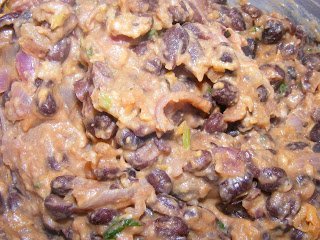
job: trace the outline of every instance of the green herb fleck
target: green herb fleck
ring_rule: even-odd
[[[87,49],[86,52],[88,57],[92,57],[94,53],[93,48],[91,47]]]
[[[229,38],[231,35],[230,31],[228,30],[227,29],[224,33],[224,36],[227,38]]]
[[[189,150],[191,145],[191,132],[190,128],[186,126],[184,130],[183,131],[182,140],[184,149]]]
[[[256,32],[260,31],[260,27],[254,26],[253,26],[251,30],[251,32]]]
[[[112,104],[112,102],[109,96],[104,93],[100,93],[99,98],[99,103],[100,107],[101,107],[106,110],[109,110]]]
[[[212,87],[209,86],[206,91],[206,93],[210,94],[211,96],[213,91]]]
[[[218,220],[217,221],[217,225],[220,230],[225,231],[226,229],[226,227],[222,221]]]
[[[311,52],[312,50],[312,48],[307,48],[306,50],[307,52]]]
[[[282,96],[283,95],[287,92],[288,88],[287,84],[285,83],[281,83],[281,85],[279,87],[279,92]]]
[[[34,182],[34,188],[36,189],[40,189],[42,184],[40,182],[36,182],[35,184]]]
[[[259,140],[261,143],[265,143],[267,139],[267,136],[263,134],[261,134]]]
[[[106,231],[104,232],[103,237],[104,240],[112,240],[116,239],[117,235],[118,234],[128,227],[141,226],[141,223],[131,218],[129,219],[125,219],[115,218],[111,223]]]
[[[158,37],[158,31],[154,29],[151,29],[148,34],[148,39],[151,39],[155,37]]]

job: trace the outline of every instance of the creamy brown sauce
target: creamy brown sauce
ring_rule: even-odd
[[[267,14],[244,1],[237,7],[228,6],[225,0],[124,0],[120,1],[76,0],[33,1],[9,0],[0,2],[0,91],[1,95],[0,118],[1,125],[0,194],[0,239],[120,239],[124,240],[153,239],[292,239],[320,239],[320,97],[318,88],[320,81],[320,54],[318,42],[310,38],[300,25],[296,26],[287,18],[276,13]]]

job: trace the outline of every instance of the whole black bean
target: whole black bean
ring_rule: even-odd
[[[293,192],[287,192],[283,193],[279,192],[275,192],[267,199],[266,204],[266,208],[271,217],[275,217],[281,220],[295,216],[298,212],[301,206],[301,201],[298,195]]]
[[[133,133],[133,132],[126,128],[122,129],[118,129],[117,133],[116,134],[115,139],[118,145],[120,145],[123,149],[128,150],[132,150],[132,151],[136,150],[144,144],[144,141]]]
[[[249,15],[250,17],[255,19],[256,18],[260,17],[262,15],[262,11],[256,7],[250,4],[245,4],[241,6],[241,10]]]
[[[278,20],[272,19],[267,21],[263,31],[262,34],[262,42],[266,44],[274,44],[280,42],[280,41],[285,33],[285,29],[283,23]]]
[[[212,95],[213,99],[217,104],[225,106],[231,106],[235,104],[238,100],[238,94],[239,96],[238,90],[234,85],[226,81],[222,80],[215,84],[213,87]]]
[[[169,61],[175,63],[176,58],[178,54],[184,54],[186,51],[189,44],[189,38],[190,38],[186,30],[180,26],[175,26],[167,30],[164,34],[163,39],[166,49],[164,52],[164,57]]]
[[[223,118],[223,114],[219,112],[215,113],[212,113],[209,117],[205,122],[203,127],[205,131],[209,133],[222,132],[226,131],[226,130],[228,126],[226,122],[225,122]]]
[[[88,219],[91,224],[96,225],[105,225],[112,221],[113,218],[118,215],[118,212],[116,210],[112,209],[104,208],[100,208],[102,209],[98,209],[88,214]]]
[[[154,223],[155,227],[155,231],[159,236],[172,238],[173,237],[180,237],[187,236],[189,232],[189,229],[186,223],[179,217],[173,216],[174,217],[167,216],[163,216],[158,218],[157,218]]]
[[[320,153],[320,143],[315,143],[313,146],[312,150],[314,151],[312,152],[319,153]]]
[[[50,185],[51,187],[51,191],[52,193],[60,196],[63,197],[69,193],[73,188],[73,186],[72,182],[75,177],[70,175],[65,175],[63,176],[59,176],[52,180]]]
[[[311,53],[313,54],[308,54],[303,57],[302,60],[303,65],[305,65],[308,69],[318,71],[320,71],[320,53]]]
[[[256,56],[257,49],[258,45],[256,40],[252,38],[247,38],[247,45],[242,47],[242,50],[246,56],[252,58],[253,60]]]
[[[156,58],[155,59],[149,60],[145,62],[144,70],[148,72],[156,75],[160,75],[161,73],[162,68],[162,64],[160,60],[161,59]]]
[[[286,148],[292,151],[298,150],[302,150],[308,146],[310,146],[307,143],[303,142],[291,142],[293,143],[288,143],[286,146]]]
[[[320,142],[320,123],[316,123],[311,130],[309,134],[309,137],[311,141],[316,142]]]
[[[148,204],[148,207],[154,211],[163,215],[175,216],[180,214],[181,208],[181,207],[178,202],[175,198],[169,195],[165,194],[158,194],[155,202]]]
[[[287,176],[286,172],[282,169],[277,167],[272,167],[270,168],[265,168],[261,171],[260,172],[258,179],[259,183],[259,188],[262,190],[266,192],[271,192],[276,191],[283,182],[283,181]]]
[[[172,183],[170,178],[165,171],[158,169],[154,169],[146,178],[149,183],[153,186],[157,194],[158,193],[170,193],[172,189]]]
[[[51,91],[52,90],[50,90],[46,88],[43,88],[39,90],[37,102],[38,108],[40,113],[45,116],[51,116],[57,112],[57,104]]]
[[[232,55],[230,53],[226,52],[224,52],[221,57],[220,60],[225,63],[232,63],[233,61]]]
[[[186,166],[183,167],[183,170],[187,172],[194,172],[203,170],[209,166],[212,161],[212,156],[210,152],[205,150],[202,150],[200,156],[193,159],[189,162],[188,162]]]
[[[155,144],[159,150],[160,151],[166,154],[169,154],[171,151],[171,147],[168,142],[167,142],[163,139],[161,139],[155,138],[154,141]]]
[[[258,95],[260,102],[265,102],[269,99],[268,98],[269,93],[265,86],[262,85],[258,87],[257,90]]]
[[[219,184],[219,194],[223,202],[230,202],[235,199],[249,190],[252,186],[253,177],[251,173],[247,173],[246,175],[241,177],[229,178]]]
[[[56,195],[52,194],[51,194],[45,198],[44,205],[52,217],[53,217],[57,220],[67,219],[67,218],[71,217],[74,211],[74,206],[72,203],[64,201],[65,200]]]
[[[157,161],[158,157],[160,154],[160,152],[158,148],[153,141],[150,141],[140,148],[133,152],[125,152],[124,155],[125,160],[131,165],[134,169],[141,170],[153,164],[153,163]]]
[[[71,40],[68,38],[64,38],[55,44],[49,51],[47,55],[48,60],[52,61],[63,62],[65,61],[69,54],[71,45]]]
[[[296,49],[294,44],[292,43],[288,43],[290,44],[280,44],[279,48],[282,56],[285,58],[287,58],[294,55],[296,53]]]
[[[229,12],[228,16],[231,18],[231,27],[235,30],[240,31],[242,31],[246,30],[246,25],[243,17],[241,12],[236,8],[232,8]]]
[[[289,80],[296,80],[297,78],[297,73],[295,67],[291,66],[288,66],[287,71],[287,75]]]
[[[54,156],[49,156],[47,159],[48,164],[49,168],[55,171],[57,171],[61,170],[61,165],[56,159]]]

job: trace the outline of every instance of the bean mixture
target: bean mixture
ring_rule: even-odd
[[[293,240],[320,239],[320,91],[320,43],[309,36],[302,26],[277,13],[265,13],[244,0],[238,6],[229,6],[225,0],[0,0],[0,127],[1,147],[0,170],[0,240],[31,239],[137,240],[158,239],[166,240],[205,239],[264,240],[289,239]]]

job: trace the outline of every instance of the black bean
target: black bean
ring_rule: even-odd
[[[288,43],[290,44],[284,44],[286,45],[280,44],[279,50],[280,48],[281,55],[285,58],[287,58],[294,55],[296,53],[296,49],[294,44],[292,43]]]
[[[280,41],[285,33],[285,29],[283,23],[278,20],[268,20],[266,23],[266,24],[262,33],[262,42],[266,44],[274,44],[280,42]]]
[[[45,116],[51,116],[57,112],[57,104],[52,93],[51,92],[47,90],[42,90],[45,91],[43,96],[42,93],[40,98],[38,98],[38,108],[40,113]]]
[[[194,23],[186,22],[188,23],[184,23],[183,26],[186,29],[190,31],[199,39],[205,40],[209,40],[211,37],[209,33],[210,32],[205,32],[204,30],[200,29],[200,26],[198,24]]]
[[[171,237],[180,237],[187,236],[189,232],[189,229],[187,225],[180,217],[172,216],[173,217],[167,216],[163,216],[161,217],[156,219],[154,223],[155,225],[155,232],[160,236],[173,238]]]
[[[313,146],[312,150],[314,151],[312,152],[319,153],[320,153],[320,143],[315,143]]]
[[[222,132],[226,131],[226,130],[228,126],[226,122],[225,122],[223,118],[223,114],[219,112],[215,113],[212,113],[209,117],[205,122],[203,127],[205,131],[209,133]]]
[[[71,40],[68,38],[64,38],[55,44],[49,51],[47,55],[48,60],[52,61],[63,62],[65,61],[69,54],[71,46]]]
[[[265,86],[262,85],[257,88],[258,95],[260,102],[265,102],[269,99],[268,98],[269,93]]]
[[[222,80],[215,84],[213,87],[212,95],[213,99],[217,104],[225,106],[231,106],[235,104],[238,100],[238,94],[239,96],[238,90],[234,85],[226,81]]]
[[[125,152],[124,155],[125,160],[134,168],[138,170],[141,170],[151,165],[155,162],[157,161],[158,157],[160,154],[160,152],[157,147],[154,143],[153,140],[142,147],[133,152]]]
[[[302,150],[308,146],[310,146],[307,143],[303,142],[291,142],[293,143],[288,143],[286,146],[286,148],[292,151],[298,150]]]
[[[221,199],[225,202],[229,202],[233,200],[246,192],[251,188],[252,184],[253,177],[251,173],[249,173],[244,176],[241,177],[229,178],[219,184],[219,192]]]
[[[262,236],[262,240],[271,240],[271,237],[269,233],[268,232],[264,232]]]
[[[36,78],[34,84],[38,89],[42,84],[43,82],[43,80],[39,78]]]
[[[319,122],[320,122],[320,107],[316,107],[313,111],[311,115],[312,119],[314,120],[312,121]]]
[[[194,172],[203,170],[209,166],[212,161],[212,156],[210,152],[205,150],[202,150],[200,156],[193,159],[189,162],[188,162],[186,166],[183,167],[183,170],[187,172]]]
[[[305,31],[303,26],[301,25],[299,25],[297,26],[296,27],[295,35],[298,39],[303,40],[305,38],[306,38],[307,35]]]
[[[261,66],[259,68],[262,72],[267,78],[274,87],[276,88],[284,81],[285,77],[285,73],[283,69],[279,66],[276,64],[265,64]]]
[[[100,208],[102,209],[98,209],[88,214],[88,219],[91,224],[98,225],[103,225],[107,224],[112,221],[113,218],[118,215],[118,212],[116,210],[112,209],[104,208]]]
[[[297,78],[297,73],[295,67],[291,66],[288,66],[287,71],[287,75],[289,80],[296,80]]]
[[[59,176],[52,180],[50,185],[51,187],[51,191],[52,193],[63,197],[69,193],[73,188],[73,186],[72,182],[75,177],[70,175],[65,175],[63,176]]]
[[[247,38],[247,41],[248,45],[242,47],[242,50],[246,56],[251,58],[254,59],[256,57],[256,53],[258,45],[256,40],[251,38]]]
[[[246,25],[243,17],[241,12],[237,9],[236,8],[232,8],[229,12],[228,16],[231,18],[231,27],[235,30],[239,31],[243,31],[246,30]]]
[[[132,151],[136,150],[144,144],[144,141],[133,133],[133,132],[126,128],[124,129],[119,129],[116,134],[115,139],[117,143],[118,144],[125,150],[132,150]]]
[[[187,32],[184,28],[181,27],[176,25],[165,32],[163,39],[166,49],[164,53],[164,57],[169,61],[175,63],[176,58],[178,54],[184,54],[186,51],[189,44],[189,38],[190,38]]]
[[[272,217],[275,217],[281,220],[283,220],[287,218],[295,216],[299,210],[301,205],[301,201],[298,195],[293,192],[288,192],[282,193],[278,192],[274,192],[267,200],[266,203],[266,207],[269,213]]]
[[[7,205],[9,209],[14,211],[15,210],[21,205],[21,196],[16,189],[10,187],[8,196],[7,201]]]
[[[180,211],[181,211],[181,207],[178,202],[175,198],[169,195],[165,194],[158,194],[155,202],[152,203],[148,205],[153,211],[161,214],[166,215],[172,216],[179,215]]]
[[[232,55],[230,53],[226,52],[224,52],[221,57],[220,60],[221,61],[225,63],[232,63],[233,61]]]
[[[73,236],[73,229],[70,227],[66,228],[65,228],[61,230],[62,234],[65,239],[66,240],[70,240],[74,239]]]
[[[292,228],[290,232],[290,240],[301,240],[305,239],[306,234],[303,232],[295,228]]]
[[[303,57],[302,60],[302,64],[306,66],[307,68],[311,70],[320,71],[320,53],[311,53],[313,54],[308,54]]]
[[[241,6],[241,10],[249,15],[250,17],[255,19],[256,18],[260,17],[262,15],[262,11],[256,7],[250,4],[245,4]]]
[[[166,154],[170,154],[171,150],[171,147],[168,142],[167,142],[163,139],[161,139],[155,138],[154,141],[155,144],[159,150],[160,151]]]
[[[5,200],[1,192],[0,193],[0,214],[3,214],[5,212],[6,208]]]
[[[91,234],[90,232],[90,239],[88,240],[103,240],[103,237],[102,236],[97,234],[97,233],[92,232]]]
[[[117,127],[115,122],[109,115],[105,113],[102,113],[95,116],[93,122],[91,122],[87,128],[88,131],[96,137],[100,139],[107,140],[114,136],[115,132],[116,134]]]
[[[181,6],[169,6],[168,11],[170,14],[172,18],[173,23],[181,23],[185,22],[189,15],[189,14],[186,7],[184,2],[180,2],[180,5],[183,5]]]
[[[118,178],[121,174],[120,169],[116,167],[106,167],[102,169],[94,169],[94,171],[93,171],[95,176],[98,181],[105,181],[114,179]]]
[[[156,75],[160,75],[161,73],[162,68],[162,64],[160,60],[161,59],[156,58],[151,60],[146,61],[145,65],[144,70],[148,72]]]
[[[287,176],[285,171],[283,169],[276,167],[273,167],[269,168],[265,168],[261,171],[260,172],[258,179],[259,183],[259,188],[264,191],[267,192],[271,192],[276,191],[283,182],[283,181],[286,177]]]
[[[172,189],[172,183],[170,178],[165,171],[158,169],[154,169],[146,178],[149,183],[153,186],[157,194],[158,193],[170,193]]]
[[[314,142],[320,142],[320,123],[316,123],[311,130],[309,136],[310,140]]]
[[[65,200],[56,195],[52,194],[51,194],[45,198],[44,205],[45,207],[51,215],[53,217],[57,220],[60,220],[70,218],[74,211],[74,205],[71,203],[64,201]]]
[[[142,41],[140,42],[139,43],[139,44],[133,47],[132,50],[134,52],[139,56],[142,56],[146,54],[148,50],[148,41]]]
[[[241,201],[237,201],[227,204],[221,203],[217,204],[217,208],[222,212],[227,215],[230,216],[238,218],[244,218],[248,219],[250,218],[247,212],[246,213],[246,209],[242,206],[242,202]]]
[[[49,168],[55,171],[60,171],[61,169],[61,165],[56,159],[54,156],[51,156],[47,158],[47,160]]]
[[[12,13],[8,13],[0,17],[0,29],[4,27],[5,26],[12,25],[20,15],[22,13],[16,12],[10,12]]]

